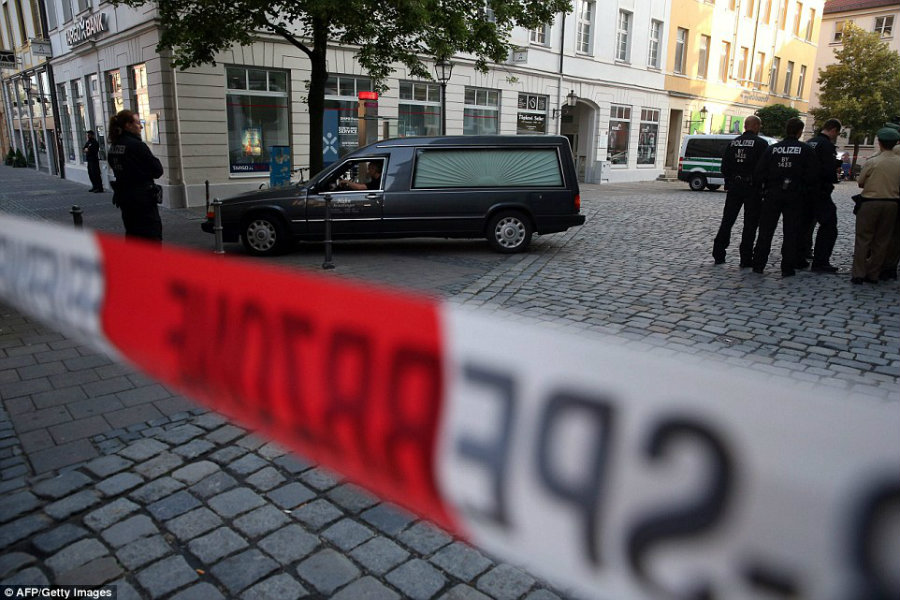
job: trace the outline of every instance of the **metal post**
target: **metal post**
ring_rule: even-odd
[[[330,194],[324,194],[325,208],[325,259],[321,268],[327,270],[336,268],[332,261],[332,243],[331,220],[331,204],[332,198]]]
[[[446,103],[446,93],[447,81],[440,81],[441,89],[441,135],[444,136],[446,135],[446,112],[447,108]]]
[[[205,179],[205,193],[206,211],[208,214],[210,205],[209,196],[209,181]]]
[[[75,228],[79,228],[79,229],[83,227],[83,210],[77,205],[73,205],[70,211],[70,213],[73,217],[74,224]]]
[[[224,254],[223,241],[223,231],[221,211],[222,202],[217,198],[215,198],[212,203],[214,214],[214,231],[215,243],[214,254]]]

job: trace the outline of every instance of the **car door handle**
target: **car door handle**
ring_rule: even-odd
[[[377,205],[381,205],[383,198],[381,194],[373,193],[371,193],[366,195],[366,199],[368,200],[372,200]]]

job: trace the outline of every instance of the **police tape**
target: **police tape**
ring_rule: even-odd
[[[564,332],[485,315],[432,299],[236,259],[228,259],[0,216],[0,297],[62,331],[137,366],[155,378],[457,534],[496,555],[590,598],[710,598],[717,597],[896,598],[900,593],[900,405],[834,397],[828,391],[787,386],[715,364],[698,365],[645,355],[610,339],[587,339]]]

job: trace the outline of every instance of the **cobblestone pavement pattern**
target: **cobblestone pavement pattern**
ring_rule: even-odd
[[[115,583],[120,598],[278,598],[549,599],[568,596],[516,568],[496,561],[430,525],[194,404],[161,385],[0,305],[0,583]],[[852,257],[851,184],[837,188],[840,235],[832,262],[844,268],[838,277],[804,272],[783,281],[775,263],[763,277],[737,268],[734,250],[724,266],[713,266],[710,251],[725,195],[720,192],[690,193],[683,184],[655,183],[584,186],[585,227],[535,240],[532,252],[512,256],[493,255],[482,241],[396,241],[336,243],[334,275],[413,289],[516,320],[538,321],[582,335],[609,334],[645,351],[700,362],[715,357],[793,385],[834,387],[861,402],[896,402],[900,369],[900,316],[896,283],[851,287],[847,271]],[[1,167],[0,211],[70,224],[69,206],[80,204],[89,227],[121,233],[121,223],[108,194],[88,194],[83,186],[25,170]],[[166,241],[209,250],[212,239],[199,231],[200,210],[162,210]],[[312,244],[270,261],[287,267],[317,269],[322,263],[321,245]],[[243,254],[239,245],[227,245],[228,254]]]

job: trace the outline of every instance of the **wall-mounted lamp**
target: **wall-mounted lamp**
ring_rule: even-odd
[[[686,126],[689,130],[692,125],[701,123],[705,122],[708,115],[708,111],[705,105],[699,112],[700,120],[694,120],[691,118],[686,119]]]
[[[578,98],[573,89],[566,95],[566,104],[561,108],[554,108],[552,112],[552,118],[555,119],[562,113],[567,112],[576,106]]]

